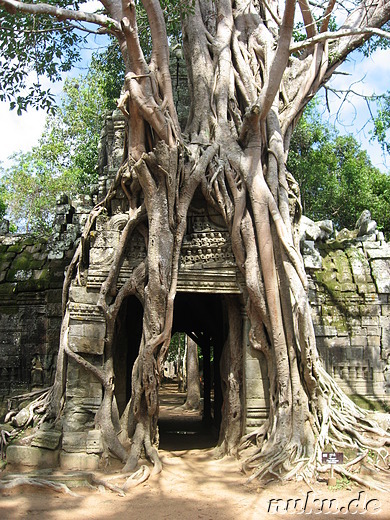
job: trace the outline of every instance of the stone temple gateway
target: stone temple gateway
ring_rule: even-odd
[[[228,301],[240,309],[242,343],[236,347],[243,352],[242,367],[245,383],[241,391],[245,407],[243,430],[259,425],[267,416],[267,380],[260,353],[251,351],[248,341],[248,324],[243,303],[241,278],[233,257],[228,233],[222,226],[218,215],[209,212],[200,197],[195,202],[188,219],[187,231],[182,248],[176,301],[175,305],[173,331],[187,332],[201,346],[205,359],[210,360],[210,348],[214,350],[214,420],[219,423],[222,400],[219,364],[228,332],[229,318],[226,310]],[[105,321],[97,306],[100,287],[107,275],[127,217],[120,212],[110,218],[98,217],[95,236],[91,242],[89,253],[89,266],[85,273],[85,285],[72,284],[70,296],[69,347],[99,367],[104,350]],[[102,395],[102,388],[93,375],[83,370],[79,364],[70,360],[67,373],[67,383],[61,459],[62,465],[71,466],[74,460],[72,453],[79,452],[91,460],[102,447],[98,441],[94,451],[91,447],[91,438],[95,442],[98,435],[93,426],[94,415],[100,406]],[[142,320],[142,308],[136,297],[130,297],[124,302],[117,321],[115,348],[116,399],[121,414],[130,396],[131,370],[138,353]],[[123,285],[146,252],[142,237],[135,236],[120,272],[118,289]],[[205,387],[204,414],[210,413],[210,374],[205,366],[204,381]]]
[[[370,406],[387,406],[390,381],[390,248],[376,230],[360,237],[357,232],[340,234],[337,240],[322,241],[320,234],[305,233],[302,244],[310,286],[310,299],[318,346],[325,366],[349,395]],[[16,396],[28,390],[39,391],[52,383],[61,317],[61,289],[64,270],[69,263],[82,226],[92,205],[84,198],[71,203],[64,197],[59,199],[53,239],[49,243],[35,242],[28,237],[10,235],[5,228],[0,236],[0,335],[0,358],[2,413],[6,412],[8,397],[13,404],[24,401]],[[262,424],[268,413],[268,379],[262,354],[252,349],[248,342],[249,327],[244,305],[244,287],[231,250],[230,238],[220,218],[198,193],[189,211],[186,234],[182,245],[173,330],[187,333],[199,344],[206,361],[204,369],[204,414],[211,414],[210,390],[214,383],[214,419],[218,425],[222,405],[221,378],[219,366],[229,332],[229,309],[235,308],[241,318],[241,341],[234,345],[241,358],[241,386],[238,391],[242,406],[242,433]],[[110,268],[126,219],[126,194],[119,188],[111,203],[111,217],[104,213],[99,216],[90,243],[86,245],[85,267],[70,287],[69,348],[97,367],[102,365],[106,331],[104,318],[97,304],[100,288]],[[70,358],[66,375],[66,393],[62,433],[42,431],[33,441],[31,461],[47,460],[51,464],[59,463],[65,468],[90,469],[98,465],[103,449],[100,432],[94,428],[94,418],[102,400],[102,385],[93,374]],[[130,394],[131,368],[137,356],[142,322],[142,308],[136,297],[128,297],[123,303],[117,319],[114,347],[115,392],[119,413],[123,412]],[[121,162],[124,124],[121,114],[115,112],[107,118],[100,145],[99,184],[95,193],[99,199],[105,196]],[[123,285],[146,252],[143,236],[134,235],[120,271],[118,286]],[[8,462],[17,464],[21,447],[7,451]],[[214,354],[213,384],[209,365],[211,348]]]

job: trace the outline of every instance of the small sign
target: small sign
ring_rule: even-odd
[[[325,464],[342,464],[343,462],[343,453],[341,452],[323,452],[322,455],[322,463]]]

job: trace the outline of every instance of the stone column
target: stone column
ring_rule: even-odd
[[[74,360],[68,359],[66,390],[66,398],[63,427],[62,451],[60,457],[61,466],[65,469],[73,469],[84,470],[97,468],[102,450],[101,432],[94,429],[94,419],[102,400],[102,385],[95,375],[85,369]],[[103,359],[105,332],[105,321],[97,306],[98,292],[82,287],[72,286],[70,294],[69,348],[86,359],[95,366],[102,366]]]
[[[242,309],[243,325],[243,337],[242,341],[244,352],[244,394],[245,410],[244,433],[248,433],[262,425],[268,417],[269,413],[269,385],[266,360],[263,354],[255,349],[250,345],[249,338],[250,322],[244,309]]]

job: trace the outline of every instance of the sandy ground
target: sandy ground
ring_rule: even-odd
[[[390,495],[371,490],[367,490],[350,483],[340,483],[334,488],[328,488],[325,482],[318,482],[310,487],[305,482],[284,484],[272,483],[262,489],[258,484],[246,485],[246,477],[241,473],[239,461],[229,458],[218,460],[214,459],[212,450],[206,445],[215,442],[211,434],[205,435],[200,428],[197,415],[175,408],[177,402],[170,406],[163,405],[161,428],[161,454],[164,472],[128,492],[124,497],[105,489],[71,488],[79,496],[74,496],[50,490],[34,490],[28,485],[0,493],[0,520],[29,519],[59,520],[112,519],[161,520],[165,519],[246,520],[260,520],[264,518],[287,519],[296,515],[323,519],[327,518],[354,519],[361,517],[390,520]],[[113,465],[99,475],[104,479],[120,469]],[[295,510],[290,506],[285,510],[289,500],[301,499]],[[330,509],[328,500],[334,500]]]

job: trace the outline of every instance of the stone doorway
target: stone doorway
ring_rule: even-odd
[[[121,416],[131,396],[131,376],[134,363],[138,355],[142,331],[143,309],[141,304],[135,296],[130,296],[124,300],[118,315],[116,322],[116,326],[114,346],[114,353],[115,393],[120,417]]]
[[[178,414],[177,410],[170,415],[164,414],[164,418],[160,420],[160,440],[162,444],[174,448],[173,438],[177,438],[181,446],[210,446],[216,444],[221,421],[223,400],[220,362],[229,329],[229,324],[226,307],[226,298],[234,298],[237,304],[240,305],[240,295],[197,292],[178,292],[175,301],[172,335],[177,332],[185,333],[196,342],[201,353],[202,401],[198,421],[194,419],[194,414]],[[119,414],[122,414],[131,395],[131,372],[138,353],[142,330],[142,306],[136,297],[129,297],[124,302],[117,318],[116,335],[114,347],[115,391]],[[166,387],[162,389],[163,399],[166,399]],[[188,443],[183,444],[183,439],[188,439]]]
[[[220,361],[228,330],[228,323],[223,295],[191,292],[183,292],[176,295],[173,326],[173,333],[180,331],[184,332],[195,341],[200,348],[202,354],[203,408],[202,414],[204,423],[212,424],[218,431],[221,419],[222,397],[220,366]]]

